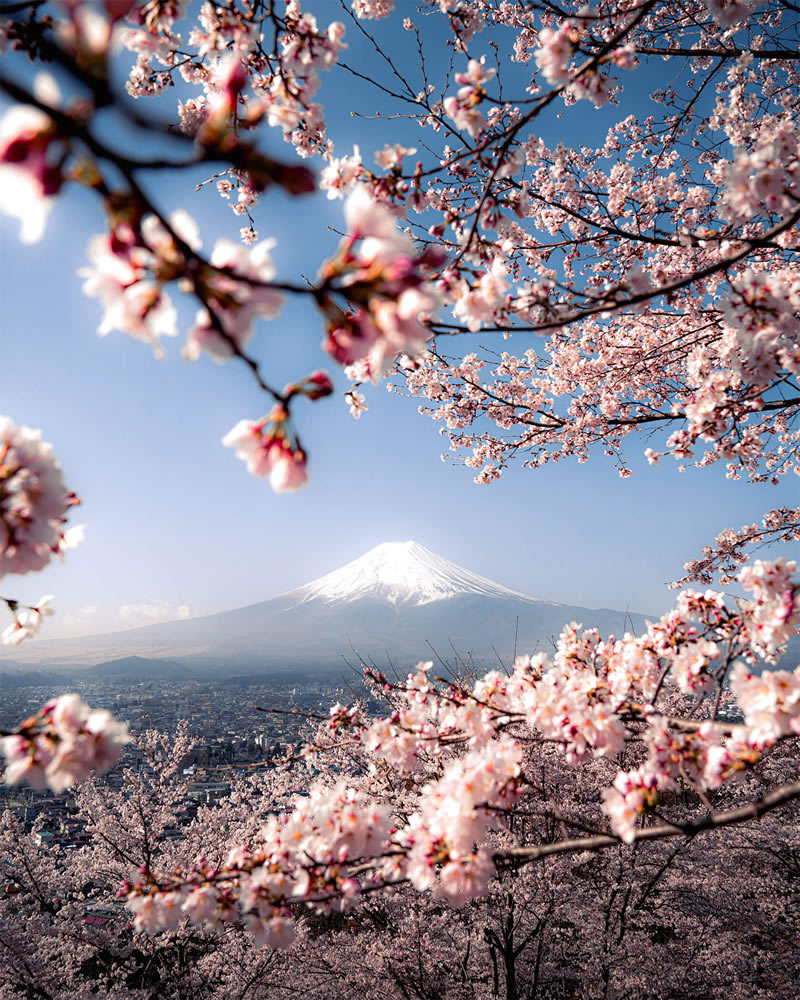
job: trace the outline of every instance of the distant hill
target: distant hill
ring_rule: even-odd
[[[131,655],[120,658],[99,663],[89,669],[84,675],[103,677],[127,677],[143,679],[157,678],[166,680],[173,679],[178,680],[192,677],[193,673],[185,664],[170,660],[145,658],[137,655]]]
[[[22,687],[35,686],[39,687],[58,686],[63,686],[70,675],[53,669],[43,670],[33,670],[29,669],[12,672],[0,672],[0,693],[4,690],[8,691]],[[4,669],[6,663],[0,663]]]

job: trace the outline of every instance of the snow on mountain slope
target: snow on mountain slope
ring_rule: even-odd
[[[403,542],[388,542],[380,544],[358,559],[283,596],[295,606],[317,600],[327,604],[352,602],[368,597],[376,597],[396,606],[419,606],[465,594],[538,602],[527,595],[511,590],[467,570],[435,554],[420,544],[410,540]]]

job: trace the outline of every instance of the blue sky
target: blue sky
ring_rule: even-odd
[[[719,530],[755,521],[769,506],[792,502],[794,484],[775,488],[727,481],[721,469],[679,471],[671,461],[651,469],[641,455],[647,442],[637,437],[628,449],[634,476],[622,481],[609,460],[561,464],[532,472],[515,468],[493,486],[475,486],[471,470],[440,460],[447,446],[436,425],[416,413],[416,403],[378,386],[366,389],[370,410],[356,423],[340,395],[296,409],[302,439],[311,455],[311,486],[296,495],[274,495],[266,482],[253,479],[220,439],[240,418],[261,416],[269,407],[242,366],[180,361],[181,336],[167,343],[168,362],[155,361],[148,347],[119,333],[99,339],[100,305],[82,295],[77,270],[85,263],[88,238],[105,227],[100,205],[85,193],[67,191],[51,213],[45,240],[29,248],[17,243],[17,222],[0,216],[3,362],[0,368],[1,412],[42,431],[66,469],[67,480],[84,500],[74,520],[88,524],[85,543],[44,573],[3,580],[1,593],[27,601],[52,591],[57,615],[44,626],[49,636],[124,628],[179,614],[202,614],[266,599],[331,570],[382,541],[412,538],[444,556],[508,586],[551,601],[661,613],[675,597],[664,588]],[[269,193],[256,211],[258,233],[278,239],[274,256],[280,277],[312,276],[339,239],[326,228],[341,226],[341,204],[318,196],[293,200]],[[347,382],[319,350],[323,327],[310,304],[290,300],[278,320],[260,325],[254,350],[278,385],[322,366],[335,375],[339,392]],[[380,122],[378,139],[347,112],[356,105],[371,111],[378,104],[343,75],[321,99],[336,111],[329,129],[341,156],[360,140],[366,162],[385,140],[407,141],[409,134]],[[241,224],[210,186],[195,194],[192,183],[161,177],[149,187],[162,208],[187,208],[201,223],[207,250],[220,235],[235,239]],[[291,157],[290,147],[270,136],[267,149]],[[187,302],[180,313],[184,333],[195,309]]]

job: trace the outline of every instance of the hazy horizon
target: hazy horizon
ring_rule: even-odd
[[[41,634],[35,643],[27,643],[14,647],[0,647],[0,667],[4,661],[20,661],[34,664],[40,661],[59,657],[61,649],[68,655],[77,655],[70,652],[80,640],[118,636],[139,631],[153,625],[196,620],[260,605],[298,589],[305,589],[335,574],[352,563],[360,563],[377,549],[381,549],[389,542],[401,546],[411,543],[420,546],[414,539],[387,539],[386,541],[356,556],[341,566],[331,567],[331,571],[311,580],[306,580],[300,588],[294,588],[232,608],[221,608],[206,614],[192,615],[180,608],[175,609],[176,613],[168,618],[164,607],[165,615],[156,619],[154,614],[151,620],[122,626],[115,629],[101,629],[97,631],[64,632],[60,635],[49,632]],[[526,597],[540,603],[568,608],[575,607],[574,603],[548,601],[546,597],[512,591],[500,580],[494,580],[472,572],[469,566],[461,566],[453,560],[447,560],[454,568],[466,570],[469,575],[482,578],[504,590],[508,589],[509,595]],[[618,609],[621,613],[628,610],[642,614],[642,609],[636,608]],[[438,554],[422,546],[422,548],[437,558]]]

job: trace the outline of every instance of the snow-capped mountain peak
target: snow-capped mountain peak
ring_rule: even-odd
[[[347,603],[368,597],[378,598],[397,606],[422,605],[466,594],[520,600],[535,600],[526,595],[509,589],[471,572],[437,555],[418,543],[410,540],[403,542],[388,542],[380,544],[352,562],[286,595],[297,605],[317,600],[327,603]]]

